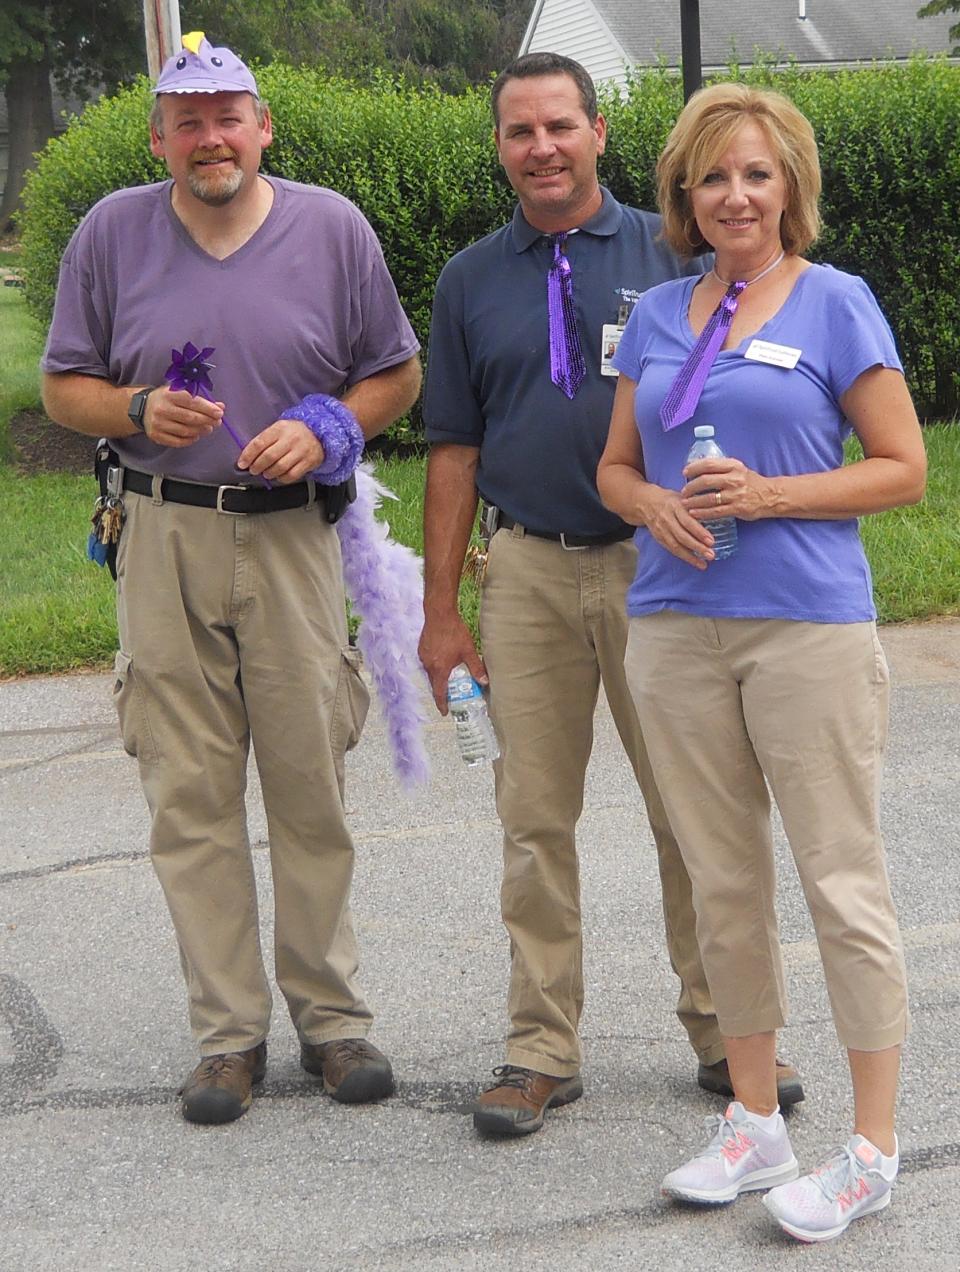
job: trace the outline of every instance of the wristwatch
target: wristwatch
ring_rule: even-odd
[[[134,393],[130,401],[127,414],[132,423],[141,431],[145,431],[145,425],[144,418],[147,399],[150,393],[154,391],[155,386],[149,386]]]

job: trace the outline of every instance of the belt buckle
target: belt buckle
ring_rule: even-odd
[[[218,514],[239,516],[248,514],[241,510],[231,510],[223,507],[223,496],[225,491],[238,490],[240,492],[248,488],[243,485],[222,485],[217,488],[216,510]]]
[[[573,545],[566,542],[566,536],[564,532],[559,535],[559,540],[562,547],[565,551],[575,552],[576,551],[583,551],[587,550],[588,545],[584,544]]]

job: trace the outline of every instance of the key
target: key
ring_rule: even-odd
[[[487,568],[487,545],[472,544],[468,549],[462,571],[462,577],[472,579],[478,587],[482,586]]]

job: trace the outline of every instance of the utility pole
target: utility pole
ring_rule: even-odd
[[[142,0],[143,6],[145,38],[149,76],[153,79],[157,78],[165,61],[181,47],[181,30],[179,6],[178,0]]]
[[[692,94],[702,87],[702,74],[700,32],[699,0],[681,0],[681,52],[684,94],[684,102],[688,101]]]

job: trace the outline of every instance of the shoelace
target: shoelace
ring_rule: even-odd
[[[491,1090],[506,1087],[511,1087],[523,1090],[530,1078],[530,1071],[520,1067],[509,1065],[503,1065],[493,1069],[493,1076],[499,1080],[486,1089]]]
[[[841,1194],[855,1187],[858,1179],[867,1176],[883,1177],[877,1167],[866,1167],[849,1147],[838,1144],[810,1176],[829,1203],[837,1202]]]
[[[240,1067],[243,1063],[236,1054],[210,1056],[203,1064],[203,1076],[211,1076]]]
[[[343,1063],[354,1058],[361,1059],[369,1057],[370,1053],[367,1045],[363,1039],[341,1039],[336,1041],[331,1057],[338,1062]]]
[[[703,1124],[710,1138],[710,1142],[701,1155],[718,1156],[728,1143],[736,1143],[738,1130],[731,1121],[723,1114],[713,1114],[703,1119]]]

